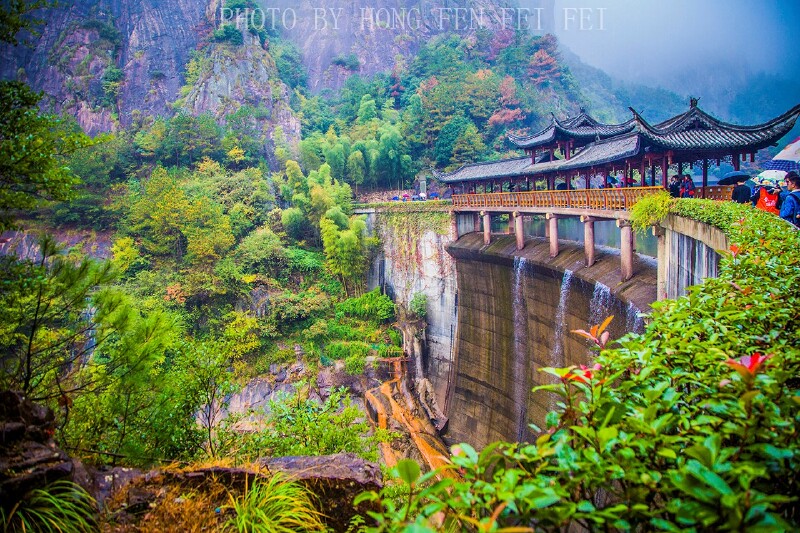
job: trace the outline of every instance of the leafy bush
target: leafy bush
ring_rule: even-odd
[[[650,227],[659,223],[669,214],[670,207],[674,204],[674,200],[666,190],[661,192],[641,198],[633,206],[631,210],[631,223],[633,228],[638,231],[647,231]]]
[[[341,302],[336,305],[336,311],[343,314],[377,322],[384,322],[392,320],[395,315],[395,306],[389,297],[381,293],[379,287],[356,298],[350,298]]]
[[[366,363],[366,358],[370,352],[371,347],[367,343],[356,341],[338,341],[327,344],[325,352],[328,358],[335,360],[345,360],[345,371],[351,375],[359,375],[363,373]]]
[[[224,24],[217,30],[213,34],[214,39],[219,42],[227,42],[236,45],[243,45],[243,38],[242,33],[234,24]]]
[[[245,487],[244,494],[238,497],[231,494],[228,507],[235,515],[226,522],[226,526],[239,532],[254,533],[275,533],[303,531],[325,531],[326,529],[320,512],[316,510],[313,501],[314,495],[300,483],[291,481],[286,475],[280,472],[275,472],[266,480],[255,480],[249,487]]]
[[[311,274],[321,271],[324,265],[323,259],[319,253],[314,252],[296,247],[287,247],[285,252],[287,263],[287,267],[290,271],[299,272],[306,274]]]
[[[409,304],[409,311],[414,315],[420,319],[425,319],[427,312],[427,297],[425,293],[419,292],[414,294]]]
[[[597,327],[576,333],[588,338],[599,351],[594,366],[543,369],[559,378],[557,384],[534,388],[535,395],[558,394],[562,399],[558,409],[547,417],[549,430],[530,443],[494,443],[479,453],[464,443],[453,448],[452,468],[460,470],[464,481],[433,481],[436,474],[401,476],[409,486],[409,498],[398,505],[385,495],[366,494],[362,497],[384,505],[373,531],[400,531],[414,523],[416,532],[446,529],[482,531],[505,527],[523,530],[561,531],[572,528],[651,531],[797,530],[800,525],[800,476],[800,442],[797,438],[800,397],[797,378],[800,373],[800,316],[796,311],[800,303],[800,234],[773,216],[738,204],[687,200],[676,202],[670,211],[718,225],[732,241],[731,253],[724,253],[718,279],[708,279],[681,299],[654,304],[655,311],[644,335],[629,334],[613,349],[605,349],[609,338]]]
[[[254,272],[277,277],[287,264],[286,252],[279,237],[266,227],[262,227],[247,235],[239,244],[233,253],[235,257],[247,271]]]
[[[367,460],[374,461],[378,459],[377,444],[384,436],[379,432],[374,432],[364,418],[363,412],[354,405],[345,388],[333,389],[330,396],[321,403],[302,393],[281,396],[270,402],[268,414],[257,413],[267,421],[263,430],[251,433],[243,433],[237,429],[235,417],[227,417],[218,432],[219,448],[225,456],[234,456],[240,461],[254,460],[263,456],[324,455],[346,452],[354,453]]]

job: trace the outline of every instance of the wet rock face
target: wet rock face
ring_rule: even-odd
[[[511,441],[528,440],[534,436],[528,425],[532,423],[544,428],[545,414],[555,409],[560,397],[545,391],[530,394],[532,387],[556,383],[556,378],[539,370],[544,367],[561,367],[591,363],[593,354],[586,341],[570,331],[589,328],[611,314],[615,316],[610,326],[611,338],[615,339],[630,331],[641,331],[642,323],[637,314],[638,310],[648,311],[656,296],[656,266],[637,260],[634,278],[620,284],[619,256],[603,251],[595,265],[586,268],[582,247],[565,244],[557,257],[550,260],[548,243],[530,240],[521,252],[516,251],[513,237],[493,236],[493,244],[486,248],[480,234],[468,234],[449,246],[448,251],[457,259],[458,303],[458,324],[451,389],[445,413],[450,418],[444,437],[448,443],[466,442],[478,448],[498,440]]]
[[[54,430],[54,416],[52,411],[43,406],[35,404],[26,399],[22,393],[17,391],[0,391],[0,505],[9,509],[29,491],[70,476],[73,471],[73,463],[66,454],[55,446],[52,437]]]

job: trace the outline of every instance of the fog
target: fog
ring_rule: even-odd
[[[796,81],[800,80],[800,3],[796,0],[556,0],[552,10],[554,30],[561,43],[573,51],[586,63],[601,69],[620,79],[664,87],[678,93],[699,95],[714,83],[736,85],[755,75],[774,74]]]

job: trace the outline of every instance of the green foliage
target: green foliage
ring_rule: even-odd
[[[60,200],[69,198],[79,180],[65,164],[62,158],[94,142],[81,132],[74,131],[69,122],[40,112],[38,106],[41,95],[34,92],[24,84],[12,81],[0,81],[0,231],[10,226],[9,209],[31,209],[40,198]]]
[[[427,294],[420,292],[418,292],[413,295],[411,300],[409,303],[409,311],[415,316],[420,319],[425,319],[427,314]]]
[[[248,271],[277,277],[287,265],[286,252],[279,238],[268,227],[262,227],[251,233],[241,241],[234,251],[234,258]]]
[[[242,461],[253,460],[265,456],[322,455],[349,452],[373,461],[378,459],[377,444],[383,436],[373,434],[360,409],[354,404],[344,388],[332,390],[330,396],[322,403],[306,397],[306,391],[300,390],[296,394],[282,396],[270,402],[268,413],[263,415],[265,419],[265,429],[256,432],[244,433],[232,429],[235,422],[232,418],[226,419],[219,431],[220,448],[225,455],[233,456]]]
[[[0,520],[4,532],[10,533],[35,532],[48,533],[63,532],[90,533],[97,530],[95,501],[85,490],[76,484],[66,481],[57,481],[43,488],[34,489],[12,508],[8,510],[4,507],[0,508]]]
[[[340,229],[334,221],[324,216],[320,222],[320,227],[326,261],[326,268],[333,275],[338,277],[345,288],[345,292],[349,294],[349,288],[359,288],[363,283],[364,273],[368,265],[367,261],[370,243],[366,235],[366,224],[361,216],[353,216],[348,220],[345,228]]]
[[[631,224],[634,229],[641,232],[647,231],[651,227],[660,223],[669,214],[671,206],[674,204],[674,200],[667,191],[663,191],[656,194],[647,196],[637,201],[633,206],[631,210]]]
[[[322,514],[314,507],[314,495],[299,482],[292,481],[284,474],[275,471],[267,480],[255,479],[240,497],[230,494],[230,503],[225,508],[232,510],[234,515],[226,522],[225,527],[241,533],[287,533],[317,531],[325,531],[325,525],[322,519]]]
[[[345,315],[357,317],[377,323],[391,321],[395,315],[395,306],[389,297],[381,293],[379,287],[356,298],[349,298],[335,305],[336,313],[341,313]]]
[[[325,353],[328,358],[332,360],[341,360],[345,361],[345,369],[348,374],[353,375],[362,375],[365,368],[366,358],[370,352],[370,345],[366,343],[358,341],[337,341],[326,344]]]
[[[347,55],[341,54],[332,59],[331,62],[333,65],[337,65],[342,67],[353,72],[359,71],[360,67],[360,61],[357,55],[353,53]]]
[[[690,200],[676,202],[670,211],[722,227],[733,244],[730,253],[724,252],[718,278],[707,279],[683,298],[658,302],[644,335],[629,334],[613,349],[604,349],[608,340],[593,327],[591,333],[577,332],[599,348],[594,367],[545,368],[559,383],[535,388],[535,396],[559,395],[559,409],[548,416],[548,430],[531,443],[494,443],[479,453],[465,444],[454,447],[452,460],[464,481],[442,481],[405,475],[410,498],[399,503],[372,493],[362,498],[383,503],[375,531],[452,529],[474,531],[536,526],[536,530],[557,531],[579,525],[588,530],[795,530],[798,526],[798,460],[800,453],[796,432],[799,403],[796,378],[800,369],[800,318],[795,311],[800,300],[800,236],[773,216],[738,204]]]
[[[221,42],[226,42],[235,45],[242,45],[244,41],[242,33],[234,24],[223,24],[219,29],[215,30],[213,34],[214,40]]]

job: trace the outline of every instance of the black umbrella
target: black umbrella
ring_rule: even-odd
[[[746,181],[751,177],[749,174],[743,171],[733,171],[726,174],[718,181],[718,185],[731,185]]]

